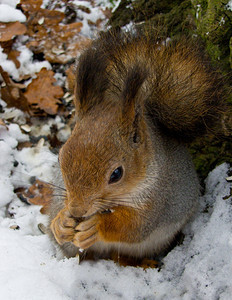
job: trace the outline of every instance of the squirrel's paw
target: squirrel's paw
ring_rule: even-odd
[[[75,246],[82,249],[86,249],[93,245],[98,239],[97,223],[98,221],[99,216],[97,215],[95,215],[89,219],[78,224],[75,228],[76,231],[78,231],[75,235],[72,242],[73,242]]]
[[[52,231],[57,242],[61,245],[62,245],[66,242],[71,242],[75,234],[75,228],[77,223],[73,218],[67,209],[63,208],[52,221],[50,227]]]

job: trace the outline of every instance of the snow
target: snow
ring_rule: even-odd
[[[227,5],[227,8],[230,10],[232,10],[232,0],[230,0]]]
[[[79,9],[75,12],[77,12],[77,17],[83,24],[81,31],[82,35],[89,37],[91,37],[94,35],[95,31],[89,24],[89,20],[90,21],[93,23],[100,19],[104,20],[105,18],[104,14],[98,6],[94,7],[93,7],[89,1],[85,1],[73,0],[73,5],[74,3],[77,7],[80,6],[85,7],[89,9],[89,11],[88,13],[83,11],[84,10]]]
[[[14,21],[24,22],[26,21],[26,17],[20,10],[16,9],[13,7],[7,4],[0,4],[0,22],[16,22]]]
[[[0,125],[0,259],[0,299],[13,300],[38,300],[55,299],[59,300],[98,299],[131,299],[165,300],[213,299],[230,300],[232,293],[232,201],[230,194],[231,184],[227,181],[229,165],[225,163],[217,167],[207,176],[205,193],[199,200],[199,210],[192,222],[185,227],[184,231],[185,237],[182,245],[177,246],[164,258],[161,270],[129,267],[122,267],[111,261],[101,260],[94,262],[85,261],[78,265],[78,258],[68,258],[59,259],[55,247],[46,235],[42,234],[38,228],[38,224],[42,223],[46,225],[48,221],[47,216],[40,214],[40,206],[28,205],[20,200],[14,192],[15,188],[29,186],[31,177],[35,176],[42,180],[51,182],[57,171],[57,156],[50,151],[49,143],[41,138],[35,146],[29,148],[17,149],[19,142],[29,141],[29,135],[21,130],[18,124],[22,125],[26,123],[26,115],[18,109],[6,108],[6,104],[0,99],[0,104],[4,109],[4,113],[0,113],[0,119],[6,120],[6,126]],[[17,39],[16,47],[21,53],[18,59],[21,65],[19,69],[10,61],[0,47],[0,64],[15,80],[27,74],[36,74],[42,67],[51,68],[48,62],[35,62],[31,51],[24,46],[27,36],[22,36]],[[63,142],[67,139],[70,133],[70,128],[63,123],[58,115],[55,119],[48,119],[45,124],[38,120],[32,120],[30,135],[37,137],[44,135],[48,135],[53,124],[58,128],[58,138]],[[83,33],[92,35],[92,29],[88,26],[87,18],[97,19],[102,16],[102,12],[93,10],[88,1],[75,1],[76,3],[91,8],[91,15],[79,11],[79,17],[84,19],[86,26]],[[0,5],[7,5],[14,9],[19,1],[15,0],[0,0]],[[98,0],[98,5],[107,4],[106,0]],[[56,78],[64,82],[62,75],[58,74]],[[121,1],[115,1],[116,5]],[[46,0],[44,6],[48,4]]]
[[[51,64],[47,61],[43,61],[39,62],[33,61],[33,53],[25,46],[18,42],[17,50],[20,51],[20,54],[18,58],[17,58],[20,63],[20,67],[17,69],[14,63],[7,58],[7,54],[3,53],[3,49],[0,45],[0,60],[2,68],[16,80],[20,80],[20,78],[26,75],[34,75],[34,74],[39,72],[42,68],[51,69]]]
[[[0,0],[0,4],[5,4],[14,8],[15,8],[18,3],[20,3],[20,0]]]
[[[33,54],[26,46],[22,45],[17,47],[20,52],[20,54],[18,58],[18,60],[20,63],[20,67],[18,71],[19,73],[18,77],[23,75],[39,73],[42,68],[45,68],[49,70],[51,69],[51,66],[49,62],[48,61],[44,61],[38,62],[33,61]]]
[[[13,62],[7,59],[7,54],[3,53],[3,49],[0,45],[0,60],[2,68],[8,73],[14,75],[12,76],[16,77],[15,75],[17,72],[15,65]]]
[[[224,201],[223,197],[230,194],[230,184],[225,179],[228,175],[229,166],[225,163],[219,166],[210,173],[206,181],[206,192],[199,200],[199,211],[193,221],[184,230],[185,238],[183,244],[174,248],[163,260],[164,264],[160,271],[153,269],[144,270],[140,268],[128,267],[122,267],[111,261],[100,260],[96,262],[83,261],[79,266],[77,258],[57,260],[56,255],[56,249],[47,236],[42,234],[37,227],[39,223],[47,224],[47,216],[41,215],[39,206],[28,205],[20,201],[13,192],[14,188],[20,185],[28,186],[30,176],[37,176],[46,181],[51,181],[56,170],[56,163],[57,157],[51,153],[46,143],[40,142],[34,147],[17,150],[17,142],[28,140],[28,134],[21,134],[18,124],[11,124],[6,127],[0,125],[0,167],[1,171],[0,182],[0,280],[1,284],[0,299],[100,299],[215,299],[231,300],[232,288],[232,212],[231,197]],[[14,230],[12,225],[18,225],[20,229]],[[14,167],[15,160],[20,164]],[[56,122],[62,122],[58,117]],[[0,118],[5,115],[1,113]]]

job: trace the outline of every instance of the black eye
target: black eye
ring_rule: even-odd
[[[113,171],[113,172],[110,177],[109,184],[118,182],[122,177],[123,173],[123,169],[121,166],[119,167]]]

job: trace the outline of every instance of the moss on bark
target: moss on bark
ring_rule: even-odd
[[[230,52],[230,41],[232,34],[232,11],[228,10],[227,7],[229,0],[226,1],[222,0],[191,0],[192,4],[195,10],[195,21],[197,29],[197,33],[203,38],[206,43],[206,47],[208,52],[213,60],[213,61],[217,62],[219,61],[222,68],[228,71],[230,68],[231,53]]]
[[[109,22],[112,27],[121,27],[127,25],[132,21],[137,24],[142,22],[144,27],[151,26],[159,29],[161,36],[166,35],[170,37],[185,33],[189,35],[196,34],[200,36],[205,42],[207,51],[215,63],[219,62],[222,69],[228,72],[232,64],[231,51],[232,53],[230,40],[232,35],[232,11],[227,8],[228,0],[165,0],[161,1],[155,0],[122,0]]]

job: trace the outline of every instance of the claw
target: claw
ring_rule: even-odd
[[[94,216],[89,219],[87,219],[87,220],[80,223],[75,227],[75,230],[80,231],[86,231],[92,228],[92,227],[96,225],[97,220],[97,216]]]
[[[51,226],[50,226],[56,240],[60,245],[62,245],[66,242],[71,242],[75,234],[75,230],[74,229],[76,225],[76,222],[67,211],[68,210],[62,209],[53,220],[51,223]]]
[[[80,232],[75,235],[75,236],[73,241],[74,245],[82,249],[86,249],[93,245],[98,239],[97,236],[97,232],[95,231],[92,235],[87,237],[85,235],[81,235],[84,233]]]
[[[82,222],[75,227],[75,230],[79,231],[75,234],[73,241],[74,244],[78,247],[84,249],[86,249],[93,245],[98,239],[98,237],[96,225],[98,220],[98,216],[96,215]]]

